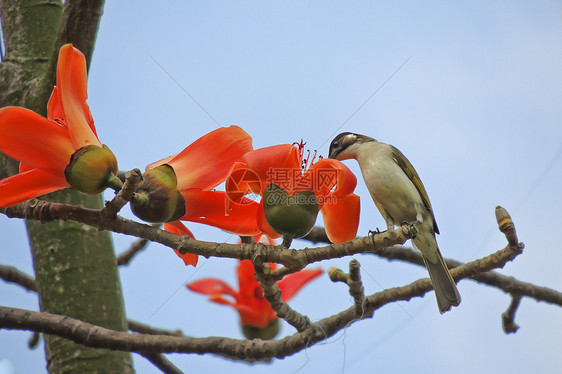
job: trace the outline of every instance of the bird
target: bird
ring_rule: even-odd
[[[331,142],[329,152],[329,158],[340,160],[355,159],[358,163],[366,186],[375,204],[385,221],[388,230],[405,223],[414,223],[418,233],[412,240],[414,247],[420,251],[434,288],[439,310],[441,314],[460,304],[461,298],[455,283],[440,252],[436,239],[436,235],[439,231],[428,195],[417,172],[403,153],[394,146],[380,142],[368,136],[348,132],[344,132],[336,136]]]

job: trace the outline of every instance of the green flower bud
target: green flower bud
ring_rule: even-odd
[[[279,333],[280,327],[280,323],[278,318],[275,318],[269,325],[264,328],[257,327],[248,325],[242,325],[242,331],[244,335],[247,339],[252,339],[259,338],[263,340],[268,340],[272,339]]]
[[[143,174],[143,180],[137,190],[137,198],[131,202],[131,208],[133,213],[139,218],[147,222],[159,223],[160,222],[169,222],[177,220],[184,216],[186,212],[185,204],[185,200],[181,194],[177,189],[177,178],[172,166],[165,164],[149,170]]]
[[[70,163],[65,167],[64,174],[67,182],[74,188],[79,191],[90,194],[98,194],[105,190],[108,186],[108,182],[111,176],[118,174],[118,167],[116,158],[110,149],[104,144],[103,148],[96,145],[90,145],[79,149],[71,156]]]
[[[312,190],[307,190],[290,195],[282,188],[274,184],[270,184],[265,190],[262,198],[266,219],[269,225],[278,233],[284,235],[289,235],[295,238],[299,238],[308,234],[312,229],[316,221],[319,209],[316,196]]]

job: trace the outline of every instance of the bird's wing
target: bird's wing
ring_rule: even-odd
[[[433,220],[434,229],[435,233],[439,234],[439,231],[429,199],[428,195],[419,176],[413,166],[400,150],[391,145],[392,152],[392,156],[394,160],[400,167],[412,182],[418,191],[424,204],[429,211]]]

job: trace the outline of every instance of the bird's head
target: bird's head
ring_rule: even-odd
[[[332,141],[330,145],[329,154],[329,158],[340,160],[344,160],[354,158],[356,158],[358,152],[362,144],[375,141],[376,140],[367,136],[348,132],[344,132],[336,136]]]

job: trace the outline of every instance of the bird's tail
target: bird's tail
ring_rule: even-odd
[[[422,253],[422,257],[431,279],[434,288],[439,310],[441,314],[450,310],[452,306],[457,306],[461,303],[461,298],[455,283],[439,250],[435,237],[432,233],[425,233],[419,232],[418,236],[413,241],[414,246]]]

